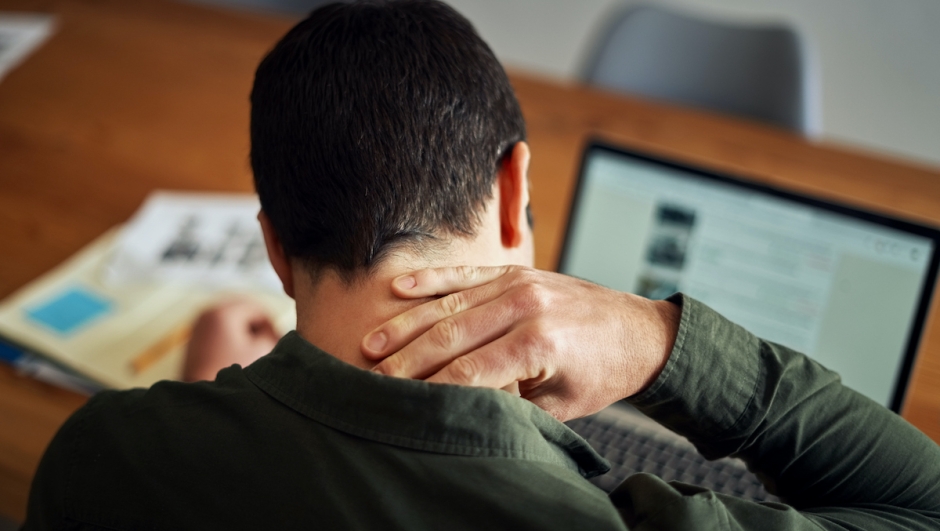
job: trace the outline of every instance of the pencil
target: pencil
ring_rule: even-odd
[[[175,329],[148,347],[131,360],[131,365],[135,374],[140,374],[149,368],[176,348],[185,344],[190,338],[192,327],[191,323],[188,323]]]

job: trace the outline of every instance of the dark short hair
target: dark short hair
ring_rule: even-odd
[[[251,161],[261,205],[289,256],[307,260],[314,268],[333,267],[348,280],[372,267],[397,244],[425,245],[445,236],[472,236],[494,187],[498,166],[516,143],[525,139],[525,122],[506,74],[490,49],[466,19],[444,3],[428,0],[336,3],[318,9],[288,32],[258,66],[251,96]]]

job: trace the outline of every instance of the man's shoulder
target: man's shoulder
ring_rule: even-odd
[[[220,372],[217,380],[192,383],[161,381],[146,389],[114,390],[100,392],[72,416],[59,432],[47,451],[49,458],[57,460],[69,470],[71,489],[83,492],[107,490],[114,484],[142,483],[167,474],[182,479],[211,463],[220,464],[238,460],[252,451],[243,442],[246,431],[264,429],[271,410],[279,407],[245,377],[241,368],[236,366]]]
[[[234,366],[220,371],[216,380],[187,383],[175,381],[161,381],[146,389],[112,390],[97,393],[75,416],[83,439],[89,440],[100,439],[111,445],[128,444],[140,444],[147,440],[161,440],[164,444],[184,433],[200,433],[209,437],[227,424],[255,423],[264,417],[263,411],[269,401],[264,393],[248,380],[240,367]],[[147,450],[151,445],[144,443],[142,449]]]
[[[220,486],[207,478],[220,475],[219,470],[239,470],[239,465],[271,441],[254,442],[265,429],[278,406],[248,380],[239,367],[222,370],[214,382],[188,383],[165,381],[146,389],[100,392],[66,422],[48,448],[31,495],[39,505],[56,504],[63,515],[74,520],[111,528],[123,528],[136,523],[134,515],[154,515],[157,508],[172,505],[183,511],[190,501],[204,503],[200,496],[210,498]]]
[[[95,424],[99,422],[120,420],[123,432],[136,423],[150,425],[157,418],[173,423],[187,420],[199,415],[216,416],[215,410],[220,407],[232,408],[229,404],[240,401],[256,401],[263,393],[245,377],[243,369],[236,365],[220,371],[215,381],[185,382],[166,380],[157,382],[148,388],[137,388],[125,390],[108,390],[97,393],[76,414],[81,422]],[[183,410],[187,411],[187,415],[178,415]]]
[[[147,522],[132,522],[134,514],[153,514],[152,508],[167,501],[172,493],[160,485],[193,484],[200,471],[200,463],[206,463],[227,444],[222,440],[231,432],[223,426],[247,421],[244,416],[258,410],[245,407],[237,402],[263,404],[262,393],[245,378],[240,368],[234,367],[221,372],[216,382],[185,383],[164,381],[145,389],[103,391],[95,395],[66,421],[47,448],[32,485],[27,529],[51,528],[68,521],[82,522],[106,528],[118,529]]]

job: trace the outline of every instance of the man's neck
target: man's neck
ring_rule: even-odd
[[[394,296],[390,288],[393,278],[418,268],[396,263],[384,264],[369,276],[360,278],[354,283],[348,284],[332,270],[325,271],[313,282],[302,283],[296,294],[298,317],[297,332],[308,341],[330,354],[357,367],[370,369],[375,363],[362,356],[359,345],[365,335],[389,319],[425,301],[424,299],[414,300],[402,300]]]
[[[297,332],[308,341],[330,354],[357,367],[370,369],[375,363],[361,355],[360,343],[367,334],[388,320],[411,308],[424,303],[427,299],[401,300],[391,292],[392,279],[423,268],[464,265],[485,266],[516,264],[532,266],[531,231],[526,230],[523,240],[513,247],[503,246],[498,203],[498,188],[494,193],[494,204],[484,210],[483,220],[474,238],[449,238],[433,251],[414,254],[404,249],[392,252],[367,275],[360,276],[354,283],[346,283],[339,274],[328,268],[313,278],[301,262],[291,262],[294,295],[298,315]]]

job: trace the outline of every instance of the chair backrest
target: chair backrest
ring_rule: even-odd
[[[797,32],[786,26],[740,26],[704,20],[652,6],[630,8],[611,26],[586,69],[585,80],[592,84],[762,121],[813,136],[819,130],[818,78],[812,66],[806,44]]]

